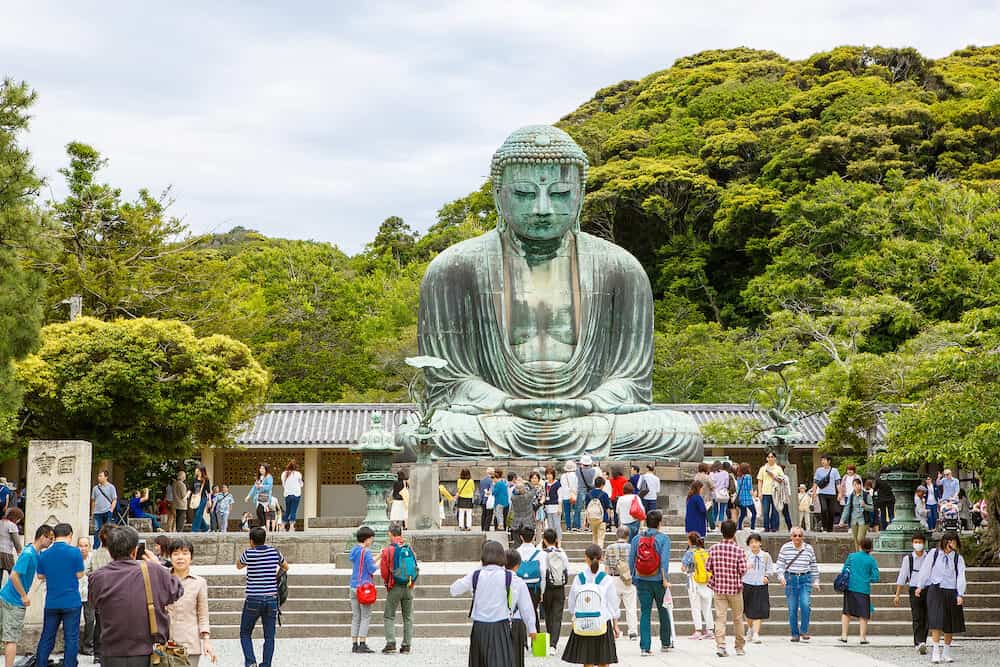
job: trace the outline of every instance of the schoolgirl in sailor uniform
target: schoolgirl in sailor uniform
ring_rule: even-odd
[[[481,562],[483,566],[451,584],[450,595],[457,596],[471,592],[473,597],[470,614],[473,623],[470,639],[468,667],[510,667],[515,664],[515,649],[511,632],[511,615],[515,611],[533,618],[533,604],[527,587],[521,579],[506,569],[506,551],[500,543],[491,540],[484,543]]]
[[[960,553],[960,538],[956,532],[946,532],[941,539],[938,548],[930,550],[924,560],[918,576],[913,584],[916,588],[915,595],[925,596],[927,607],[927,626],[930,631],[932,642],[932,662],[952,662],[950,651],[953,634],[965,632],[964,607],[964,598],[966,591],[966,564]],[[944,633],[944,646],[940,647],[940,638]]]
[[[562,657],[563,661],[576,664],[605,666],[618,663],[615,641],[620,635],[618,620],[620,614],[618,597],[612,578],[607,576],[601,576],[600,563],[603,551],[597,544],[592,544],[585,550],[586,566],[574,579],[569,598],[569,608],[572,617],[575,613],[580,589],[587,584],[596,584],[601,590],[603,606],[599,619],[606,623],[607,631],[601,636],[582,636],[572,632]]]

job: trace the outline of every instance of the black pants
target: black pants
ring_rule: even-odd
[[[878,518],[878,523],[881,530],[885,530],[894,518],[894,502],[890,503],[880,503],[875,506]]]
[[[840,504],[835,494],[819,494],[822,524],[824,532],[833,532],[833,527],[836,516],[840,509]]]
[[[546,631],[550,636],[550,645],[555,648],[559,640],[565,605],[565,587],[547,587],[543,593],[541,602]]]
[[[925,643],[928,635],[926,592],[920,597],[915,596],[915,587],[909,587],[909,599],[912,621],[913,638],[914,646]]]
[[[258,526],[267,529],[266,519],[267,507],[259,503],[256,506],[256,514],[258,521]]]
[[[514,650],[514,661],[511,667],[524,667],[525,663],[525,652],[528,647],[528,633],[526,623],[520,619],[513,619],[511,625],[511,633]]]
[[[484,532],[489,531],[492,524],[493,518],[493,509],[489,509],[484,506],[483,507],[481,518],[481,530]]]
[[[84,620],[84,628],[81,634],[80,641],[80,649],[83,654],[94,654],[95,614],[94,607],[88,602],[84,602],[82,612]]]

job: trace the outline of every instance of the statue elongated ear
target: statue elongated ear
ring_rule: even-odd
[[[502,186],[501,182],[494,176],[491,189],[493,193],[494,203],[497,213],[497,231],[502,234],[506,231],[508,225],[504,217],[501,205],[501,194]]]

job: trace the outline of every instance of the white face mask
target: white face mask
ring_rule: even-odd
[[[914,551],[919,552],[923,551],[925,547],[924,543],[920,542],[914,542],[912,546]]]

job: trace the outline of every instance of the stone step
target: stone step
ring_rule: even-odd
[[[351,620],[351,610],[344,611],[306,611],[302,612],[282,611],[283,622],[284,626],[317,624],[328,625],[350,624]],[[467,617],[469,599],[465,599],[466,607],[461,610],[446,610],[419,608],[415,612],[418,616],[417,625],[454,624],[471,625]],[[891,607],[887,609],[876,609],[876,624],[887,622],[910,622],[910,614],[909,609]],[[842,607],[838,604],[834,607],[818,607],[813,605],[811,615],[812,621],[831,622],[841,620]],[[970,609],[965,612],[966,623],[970,625],[997,620],[1000,609]],[[210,615],[212,626],[223,625],[239,625],[241,612],[212,612]],[[787,614],[785,610],[776,610],[772,607],[770,623],[787,623]],[[372,623],[382,624],[383,615],[381,608],[372,612]],[[690,617],[687,606],[682,606],[678,615]],[[568,610],[564,615],[564,623],[572,622]],[[675,623],[683,619],[675,617]]]
[[[278,629],[278,638],[349,637],[351,632],[350,623],[338,624],[321,624],[315,623],[295,625],[286,623]],[[415,643],[424,638],[445,637],[467,637],[471,630],[471,622],[427,624],[418,622],[415,627]],[[906,636],[912,633],[911,621],[908,617],[905,621],[876,621],[869,625],[869,634],[875,636]],[[961,637],[967,638],[1000,636],[1000,621],[994,620],[969,625],[968,631]],[[838,613],[836,621],[811,621],[810,630],[814,636],[838,636],[842,630]],[[772,619],[765,622],[762,627],[762,636],[776,638],[768,641],[783,641],[788,634],[788,623]],[[212,633],[213,639],[234,639],[239,637],[239,624],[216,625],[213,621]],[[675,622],[677,637],[683,638],[694,632],[691,621],[678,618]],[[376,649],[381,646],[381,624],[373,624],[370,631],[369,644]],[[568,624],[563,623],[561,644],[568,635],[570,628]],[[256,639],[262,639],[262,632],[259,623],[253,632]],[[656,638],[658,625],[654,615],[651,632]],[[398,637],[401,633],[402,626],[397,616],[396,631]],[[685,610],[681,615],[691,618]],[[856,634],[856,624],[852,629],[852,634]]]
[[[347,588],[337,590],[341,595],[331,597],[303,598],[291,596],[283,608],[287,612],[311,612],[315,611],[338,612],[350,612],[350,601]],[[426,595],[417,595],[416,599],[421,607],[442,611],[468,611],[469,597],[441,597]],[[967,596],[965,603],[967,610],[1000,609],[1000,593],[988,595],[976,594]],[[209,608],[212,613],[239,612],[243,606],[243,597],[221,598],[213,597],[210,601]],[[812,593],[812,605],[817,608],[840,608],[842,601],[842,594],[833,592],[829,593]],[[908,614],[907,600],[903,599],[899,608],[893,607],[893,595],[872,595],[872,603],[878,610],[895,611],[901,610]],[[771,607],[772,611],[786,610],[786,600],[780,589],[772,592]],[[688,599],[686,595],[674,595],[675,606],[684,609],[688,609]],[[384,605],[384,595],[375,603],[374,610],[381,610]]]

